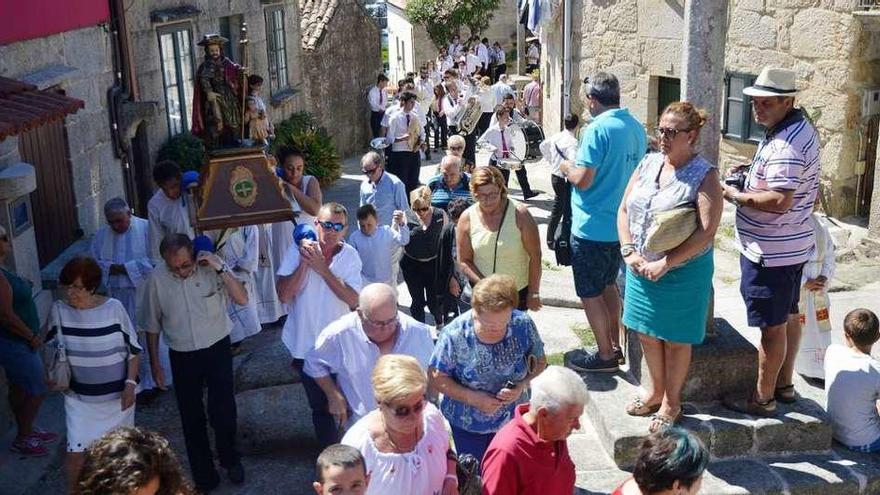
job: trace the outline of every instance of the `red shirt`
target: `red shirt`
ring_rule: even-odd
[[[514,419],[501,428],[489,445],[482,462],[483,495],[571,495],[575,482],[575,467],[569,456],[566,441],[547,442],[539,438],[536,432],[523,420],[522,415],[530,410],[528,403],[517,406]]]

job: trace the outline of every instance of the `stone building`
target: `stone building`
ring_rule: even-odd
[[[720,103],[722,135],[720,166],[746,162],[752,157],[763,130],[751,119],[750,103],[740,90],[751,84],[763,66],[771,65],[795,69],[802,90],[797,104],[804,107],[816,123],[822,142],[821,206],[833,215],[841,217],[851,215],[868,216],[872,200],[880,102],[880,37],[875,12],[865,10],[875,2],[860,0],[734,0],[729,4],[725,56],[724,100]],[[572,111],[582,112],[581,83],[584,77],[597,70],[611,71],[621,80],[623,103],[651,130],[664,106],[680,96],[684,1],[626,0],[605,3],[594,0],[569,0],[572,15],[571,50],[572,83],[570,89]],[[563,43],[562,22],[551,24],[542,34],[545,58],[541,63],[545,81],[544,124],[547,134],[561,128]],[[878,204],[874,216],[880,216]]]
[[[365,94],[382,68],[380,31],[376,23],[356,0],[300,0],[301,28],[301,64],[302,92],[305,108],[315,116],[332,135],[339,154],[344,156],[361,151],[366,148],[371,137],[368,119],[369,111]]]

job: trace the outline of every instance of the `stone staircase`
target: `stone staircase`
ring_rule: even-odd
[[[755,382],[757,350],[724,320],[716,320],[713,331],[702,345],[693,347],[693,360],[684,390],[684,415],[680,425],[700,437],[712,456],[700,494],[764,493],[769,494],[880,494],[880,456],[854,453],[833,443],[830,428],[822,405],[812,399],[801,397],[793,405],[779,404],[779,415],[774,418],[758,418],[733,412],[720,405],[721,397],[730,392],[752,390]],[[624,407],[641,391],[639,376],[648,381],[648,374],[640,352],[637,335],[630,333],[629,338],[628,361],[629,369],[616,374],[589,373],[583,374],[590,396],[582,421],[582,432],[571,437],[570,448],[578,466],[579,494],[608,493],[627,476],[635,461],[641,441],[646,435],[650,419],[628,416]],[[566,354],[566,362],[573,356],[578,350]]]

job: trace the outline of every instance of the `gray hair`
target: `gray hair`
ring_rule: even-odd
[[[560,410],[564,406],[571,405],[584,406],[588,400],[587,388],[580,376],[572,370],[561,366],[551,365],[531,381],[530,411],[534,412],[543,407],[554,413]]]
[[[380,167],[384,167],[384,162],[382,156],[378,153],[374,151],[370,151],[363,155],[361,162],[362,166],[367,163],[371,163],[376,165]]]
[[[119,197],[115,197],[105,202],[104,207],[104,211],[105,217],[109,217],[111,215],[115,213],[126,213],[130,212],[129,206],[123,198]]]
[[[604,72],[599,72],[585,80],[586,88],[586,94],[592,98],[596,99],[599,103],[605,106],[619,105],[620,101],[620,87],[618,79],[612,74]]]
[[[462,168],[462,159],[455,155],[445,155],[441,160],[440,165],[439,163],[438,168],[444,165],[451,165],[458,168],[460,172]]]
[[[358,303],[360,309],[368,318],[374,309],[384,304],[389,304],[397,307],[397,296],[392,287],[383,283],[373,283],[364,287],[360,293]]]

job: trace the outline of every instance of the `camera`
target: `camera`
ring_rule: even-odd
[[[741,171],[737,171],[728,176],[724,178],[724,184],[733,187],[741,192],[745,187],[746,177],[745,173]]]

